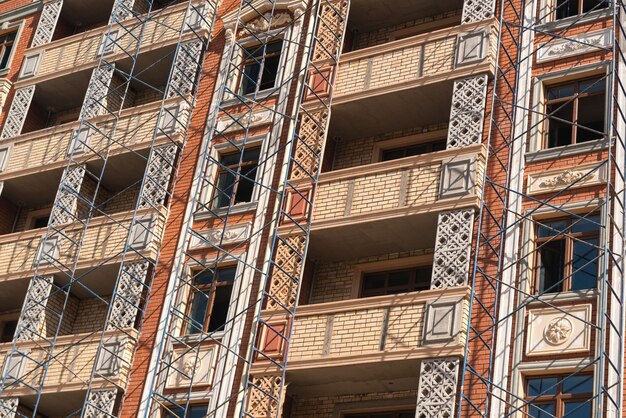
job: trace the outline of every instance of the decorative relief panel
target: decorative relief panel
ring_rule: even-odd
[[[434,254],[433,269],[431,284],[431,289],[439,289],[466,285],[469,272],[470,255],[474,218],[474,209],[464,209],[456,211],[443,212],[438,215],[438,221]]]
[[[588,33],[584,33],[579,35],[568,36],[568,39],[558,40],[539,46],[537,52],[537,62],[543,62],[560,59],[574,55],[579,55],[612,47],[612,38],[611,29]]]
[[[424,345],[442,344],[455,342],[460,334],[461,326],[461,322],[463,318],[463,299],[445,299],[431,302],[426,305],[426,318],[424,322],[423,341]]]
[[[8,147],[3,147],[5,148],[0,148],[0,172],[4,171],[9,160],[10,152],[10,148]],[[1,194],[1,190],[0,188],[0,192]]]
[[[186,17],[186,24],[185,31],[189,31],[192,30],[197,31],[201,29],[209,29],[213,19],[212,13],[214,9],[207,3],[194,4],[190,2]]]
[[[15,418],[17,415],[17,409],[19,402],[19,398],[0,398],[0,418]]]
[[[54,33],[63,4],[63,0],[53,0],[44,4],[38,24],[31,45],[33,48],[50,42]]]
[[[474,157],[459,157],[448,160],[442,162],[440,186],[439,195],[439,199],[458,197],[472,193],[475,183],[475,169],[476,161]]]
[[[139,208],[154,208],[165,204],[168,195],[169,187],[174,168],[178,148],[175,144],[171,144],[153,149],[148,160],[141,192],[141,200],[139,204]]]
[[[78,198],[86,170],[85,165],[78,165],[66,168],[58,191],[55,200],[51,213],[49,221],[50,225],[57,225],[69,223],[75,220],[77,213]]]
[[[272,296],[267,298],[267,310],[283,309],[295,306],[296,300],[297,286],[292,277],[300,277],[300,273],[302,265],[302,255],[305,249],[306,239],[305,235],[295,235],[282,238],[284,239],[277,242],[274,258],[275,264],[281,268],[272,268],[268,293]]]
[[[30,106],[35,90],[35,85],[24,87],[16,90],[3,129],[0,139],[6,139],[16,136],[20,134]]]
[[[472,23],[481,21],[487,19],[493,18],[495,10],[495,0],[465,0],[463,5],[462,22],[464,24]]]
[[[271,123],[274,115],[274,105],[265,110],[253,112],[248,112],[220,119],[217,124],[217,131],[222,132],[230,132],[258,126]]]
[[[456,392],[459,369],[459,359],[434,359],[421,361],[419,379],[416,418],[449,418],[454,416]]]
[[[190,248],[195,249],[211,247],[213,245],[228,245],[244,241],[249,238],[252,226],[249,222],[248,223],[240,224],[229,226],[224,230],[223,228],[217,228],[198,232],[199,236],[195,235],[190,238]]]
[[[4,110],[3,109],[13,84],[11,81],[5,78],[0,78],[0,111]]]
[[[107,389],[103,390],[91,390],[89,393],[86,405],[82,415],[83,418],[103,418],[108,416],[112,417],[116,399],[117,393],[116,389]]]
[[[145,282],[148,272],[149,264],[146,260],[136,262],[125,262],[122,266],[120,271],[116,289],[113,299],[111,303],[110,316],[107,321],[107,330],[118,329],[125,329],[134,327],[137,316]]]
[[[246,413],[253,417],[264,417],[268,418],[278,416],[280,407],[278,399],[280,399],[281,382],[282,380],[281,376],[267,375],[265,376],[255,376],[251,377],[252,383],[248,389],[248,401]]]
[[[457,80],[454,83],[452,102],[448,135],[447,140],[447,149],[458,148],[481,143],[482,139],[488,79],[486,74],[484,75]]]
[[[576,188],[600,184],[606,182],[606,164],[598,168],[598,164],[593,164],[589,165],[584,165],[557,171],[544,172],[529,174],[527,190],[528,194],[536,194],[557,191],[567,187]]]
[[[154,237],[154,230],[155,220],[152,216],[148,216],[140,219],[135,219],[131,227],[131,235],[129,245],[133,247],[138,250],[142,249],[147,247]]]
[[[174,68],[168,86],[165,98],[177,97],[182,96],[187,96],[193,94],[203,47],[203,42],[199,40],[187,42],[179,45],[174,63]]]
[[[53,283],[53,276],[35,276],[30,282],[29,286],[16,330],[14,339],[17,341],[26,341],[41,338],[41,332],[44,324],[46,307],[51,291]]]
[[[96,363],[95,372],[99,375],[108,377],[117,375],[120,371],[126,340],[118,337],[112,337],[103,341],[99,347]]]
[[[457,67],[465,65],[474,64],[478,63],[484,60],[487,57],[489,33],[485,31],[479,31],[460,35],[457,37],[457,51],[455,64]]]
[[[81,111],[80,116],[81,119],[88,118],[92,118],[104,114],[107,109],[107,97],[109,92],[109,88],[114,74],[114,65],[103,62],[101,65],[93,70]]]
[[[194,386],[201,385],[208,385],[212,383],[215,355],[215,345],[198,347],[198,353],[194,350],[181,349],[179,350],[174,349],[172,355],[173,367],[169,367],[166,388],[173,388],[188,387],[191,381]]]
[[[529,309],[528,317],[526,354],[530,356],[568,353],[589,351],[590,347],[591,328],[589,323],[593,321],[592,314],[592,308],[590,304],[565,307],[534,309]]]
[[[39,265],[50,264],[59,258],[60,254],[59,241],[59,235],[54,237],[46,238],[42,238],[41,242],[40,242],[37,255],[33,266]]]

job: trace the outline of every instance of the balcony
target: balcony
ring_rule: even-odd
[[[430,290],[400,294],[354,299],[300,306],[297,312],[290,342],[287,375],[291,390],[296,390],[300,387],[318,387],[339,382],[353,382],[377,380],[384,381],[410,379],[414,382],[418,372],[417,363],[420,359],[439,357],[457,357],[463,355],[469,306],[469,287],[441,290]],[[263,370],[265,362],[257,362],[253,368]]]
[[[63,168],[67,165],[68,157],[74,133],[79,127],[79,122],[72,122],[20,135],[4,141],[0,149],[0,181],[5,181],[16,177],[33,176],[51,170]],[[161,102],[155,102],[122,110],[117,125],[112,141],[105,140],[104,136],[91,135],[89,146],[99,153],[111,142],[109,155],[113,156],[131,151],[137,151],[148,148],[151,144],[159,118]],[[174,120],[160,122],[162,127],[172,139],[178,137],[182,141],[183,128],[189,112],[178,99],[169,99],[164,102],[164,108],[179,109],[173,113],[177,113],[182,125],[173,126]],[[108,131],[105,127],[114,121],[109,114],[92,119],[91,122],[98,126],[102,125],[104,133]],[[94,157],[94,152],[89,151],[82,160],[79,153],[75,153],[74,158],[77,162],[82,162],[88,157]],[[169,143],[169,139],[162,135],[157,140],[155,145]]]
[[[465,148],[448,150],[322,173],[319,179],[314,210],[309,255],[315,259],[355,258],[382,253],[409,251],[416,248],[432,248],[435,238],[438,212],[466,207],[478,206],[486,151],[482,144]]]
[[[97,360],[97,350],[101,339],[101,333],[92,333],[78,334],[58,337],[54,352],[55,358],[50,362],[43,386],[43,393],[67,392],[85,390],[89,387],[90,378],[96,361],[96,372],[99,376],[93,381],[91,388],[110,387],[114,385],[124,387],[129,371],[129,365],[132,357],[137,339],[137,331],[130,329],[124,333],[119,331],[105,331],[103,337],[108,349],[119,357],[103,355]],[[35,362],[44,360],[48,352],[48,347],[47,343],[40,341],[17,342],[17,349],[21,352],[27,353],[28,357],[18,355],[8,356],[11,351],[11,343],[0,344],[0,362],[3,372],[7,378],[7,387],[3,393],[8,396],[33,395],[34,391],[23,384],[17,383],[16,378],[32,386],[39,386],[43,369]]]
[[[23,83],[30,84],[69,73],[85,70],[96,66],[103,53],[109,62],[114,62],[128,57],[124,50],[133,50],[141,27],[136,19],[132,18],[126,21],[133,35],[127,33],[117,25],[111,27],[112,40],[106,40],[108,26],[104,26],[63,38],[26,51],[26,57],[20,75],[23,81],[18,82],[16,87],[21,87]],[[146,23],[141,42],[141,49],[142,53],[164,47],[178,42],[179,36],[179,29],[183,24],[187,9],[187,3],[185,2],[154,12],[152,19]],[[185,37],[191,39],[196,36],[190,31]],[[199,23],[197,29],[204,29],[203,24]],[[210,14],[211,8],[206,7],[205,12]],[[211,16],[203,17],[210,22]]]
[[[481,74],[494,75],[498,27],[493,19],[473,24],[458,25],[342,54],[333,95],[333,120],[331,124],[331,135],[348,139],[374,135],[378,133],[397,131],[421,125],[444,123],[448,120],[454,80]]]
[[[64,247],[69,246],[68,240],[60,240],[58,245],[54,242],[42,244],[42,237],[45,232],[44,228],[29,230],[0,236],[0,281],[28,277],[32,277],[35,272],[34,264],[42,249],[48,253],[54,252],[55,256],[66,265],[73,260],[73,250]],[[99,217],[92,219],[86,232],[81,250],[77,268],[82,269],[104,263],[118,262],[125,244],[133,215],[133,211],[114,214],[112,219],[105,217]],[[159,241],[162,234],[165,222],[165,214],[156,212],[152,210],[142,210],[136,215],[145,221],[136,226],[134,233],[134,248],[142,248],[143,255],[154,260],[160,245]],[[81,225],[66,227],[63,231],[69,238],[77,238],[81,231]],[[54,273],[58,272],[56,267],[47,268],[43,263],[38,270],[38,274]]]

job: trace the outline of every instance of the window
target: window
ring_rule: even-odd
[[[258,162],[260,153],[260,148],[255,148],[233,153],[226,154],[220,157],[220,164],[217,176],[216,189],[213,200],[212,208],[220,208],[239,203],[250,202],[252,198],[257,171]]]
[[[361,297],[366,297],[386,295],[425,290],[429,289],[430,285],[432,270],[432,266],[422,266],[414,268],[385,272],[370,273],[364,274],[361,291]]]
[[[165,410],[163,414],[163,418],[204,418],[206,415],[208,407],[207,405],[190,405],[187,410],[187,414],[185,415],[184,408],[180,407]]]
[[[583,14],[589,12],[602,9],[608,7],[608,1],[604,0],[556,0],[556,9],[555,11],[557,20],[569,17]]]
[[[13,50],[17,32],[11,32],[0,35],[0,70],[8,68],[9,60],[11,56],[12,50]]]
[[[415,418],[415,410],[402,410],[400,411],[381,412],[373,413],[346,414],[345,413],[344,418]]]
[[[536,261],[536,287],[539,294],[591,289],[596,287],[599,255],[599,215],[593,215],[584,219],[576,218],[570,218],[548,221],[537,225],[535,247],[537,252]]]
[[[186,331],[186,335],[191,335],[206,332],[211,332],[223,330],[227,317],[234,282],[236,273],[236,267],[227,267],[219,268],[214,271],[206,270],[193,276],[193,281],[194,287],[192,290],[188,306],[190,307],[188,314],[189,320]]]
[[[601,139],[604,137],[605,123],[605,79],[598,77],[547,87],[546,92],[547,134],[546,148],[551,148]]]
[[[421,155],[446,149],[446,139],[434,141],[397,148],[382,150],[381,161],[388,161],[411,156]]]
[[[245,95],[254,93],[257,87],[257,82],[259,91],[270,89],[274,87],[277,79],[282,47],[282,41],[276,41],[266,44],[256,45],[252,47],[244,48],[244,53],[242,67],[241,94]],[[265,60],[262,59],[265,54]]]
[[[592,416],[593,380],[592,375],[583,375],[538,377],[526,378],[526,400],[528,404],[527,416],[533,418],[584,418]]]
[[[14,320],[7,320],[0,323],[0,343],[11,342],[17,328],[18,320],[16,319]]]
[[[47,227],[49,220],[49,214],[45,216],[35,217],[32,222],[33,227],[31,229],[35,229]]]

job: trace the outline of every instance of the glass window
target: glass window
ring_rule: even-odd
[[[4,343],[12,341],[15,332],[17,327],[18,320],[8,320],[0,323],[1,332],[0,337],[0,343]]]
[[[0,35],[0,70],[8,68],[9,59],[11,55],[12,50],[13,50],[16,37],[16,32],[11,32]]]
[[[595,78],[553,86],[549,86],[546,90],[546,111],[547,137],[545,147],[551,148],[596,140],[604,138],[605,124],[605,78]]]
[[[282,41],[276,41],[270,43],[257,45],[243,49],[242,76],[240,93],[244,95],[255,93],[258,83],[258,90],[261,91],[274,88],[278,74],[282,45]]]
[[[246,202],[251,202],[253,194],[257,171],[260,153],[260,148],[254,148],[238,152],[225,154],[220,157],[215,190],[212,203],[212,207],[215,209]]]
[[[193,285],[188,305],[188,323],[186,329],[186,334],[191,335],[206,332],[222,331],[226,322],[234,282],[236,273],[236,266],[219,268],[215,271],[207,270],[195,274],[192,279]]]
[[[535,283],[538,294],[591,289],[596,287],[599,256],[599,247],[600,219],[599,215],[593,215],[585,218],[570,218],[538,223],[537,227],[535,245],[536,250]]]
[[[568,376],[533,377],[526,379],[526,398],[528,405],[527,411],[529,417],[538,418],[586,418],[592,416],[593,385],[593,376],[588,374]]]
[[[422,266],[409,269],[384,272],[368,273],[364,275],[361,290],[361,297],[367,297],[403,293],[430,289],[430,285],[432,270],[432,266]]]
[[[608,0],[556,0],[555,11],[557,20],[573,16],[582,15],[580,14],[602,9],[608,7]]]
[[[407,146],[385,150],[382,151],[381,161],[388,161],[411,156],[421,155],[446,149],[446,139],[441,140]]]

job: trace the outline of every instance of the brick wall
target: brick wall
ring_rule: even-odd
[[[103,329],[108,310],[107,302],[110,301],[110,295],[102,298],[103,300],[96,298],[83,299],[78,302],[77,315],[72,325],[72,333],[77,334],[81,333],[94,332]]]
[[[328,418],[333,416],[333,412],[337,409],[343,409],[341,404],[351,404],[344,406],[345,412],[349,412],[350,408],[358,408],[358,402],[367,402],[391,400],[406,400],[407,409],[415,408],[417,400],[417,394],[416,390],[405,390],[407,391],[389,392],[382,392],[361,394],[349,395],[329,396],[306,398],[294,396],[292,413],[290,418]],[[399,405],[404,405],[404,402],[399,402]],[[415,385],[417,387],[417,378]]]
[[[417,29],[416,26],[431,24],[436,21],[449,18],[458,17],[459,23],[461,19],[462,10],[461,9],[422,18],[409,20],[399,24],[382,28],[372,31],[359,33],[355,35],[353,45],[353,50],[361,49],[386,43],[395,39],[394,33],[406,29]]]
[[[418,126],[411,129],[387,133],[383,135],[369,137],[352,140],[344,140],[334,141],[335,145],[335,152],[333,157],[332,166],[334,170],[370,164],[372,162],[375,144],[384,141],[436,130],[447,129],[448,123],[443,124],[436,124],[425,126]]]
[[[356,265],[363,263],[400,259],[413,256],[429,254],[433,253],[433,249],[419,249],[409,252],[397,253],[361,258],[356,260],[333,262],[318,262],[316,268],[310,302],[311,304],[353,299],[352,292],[355,280],[361,280],[356,275]]]

